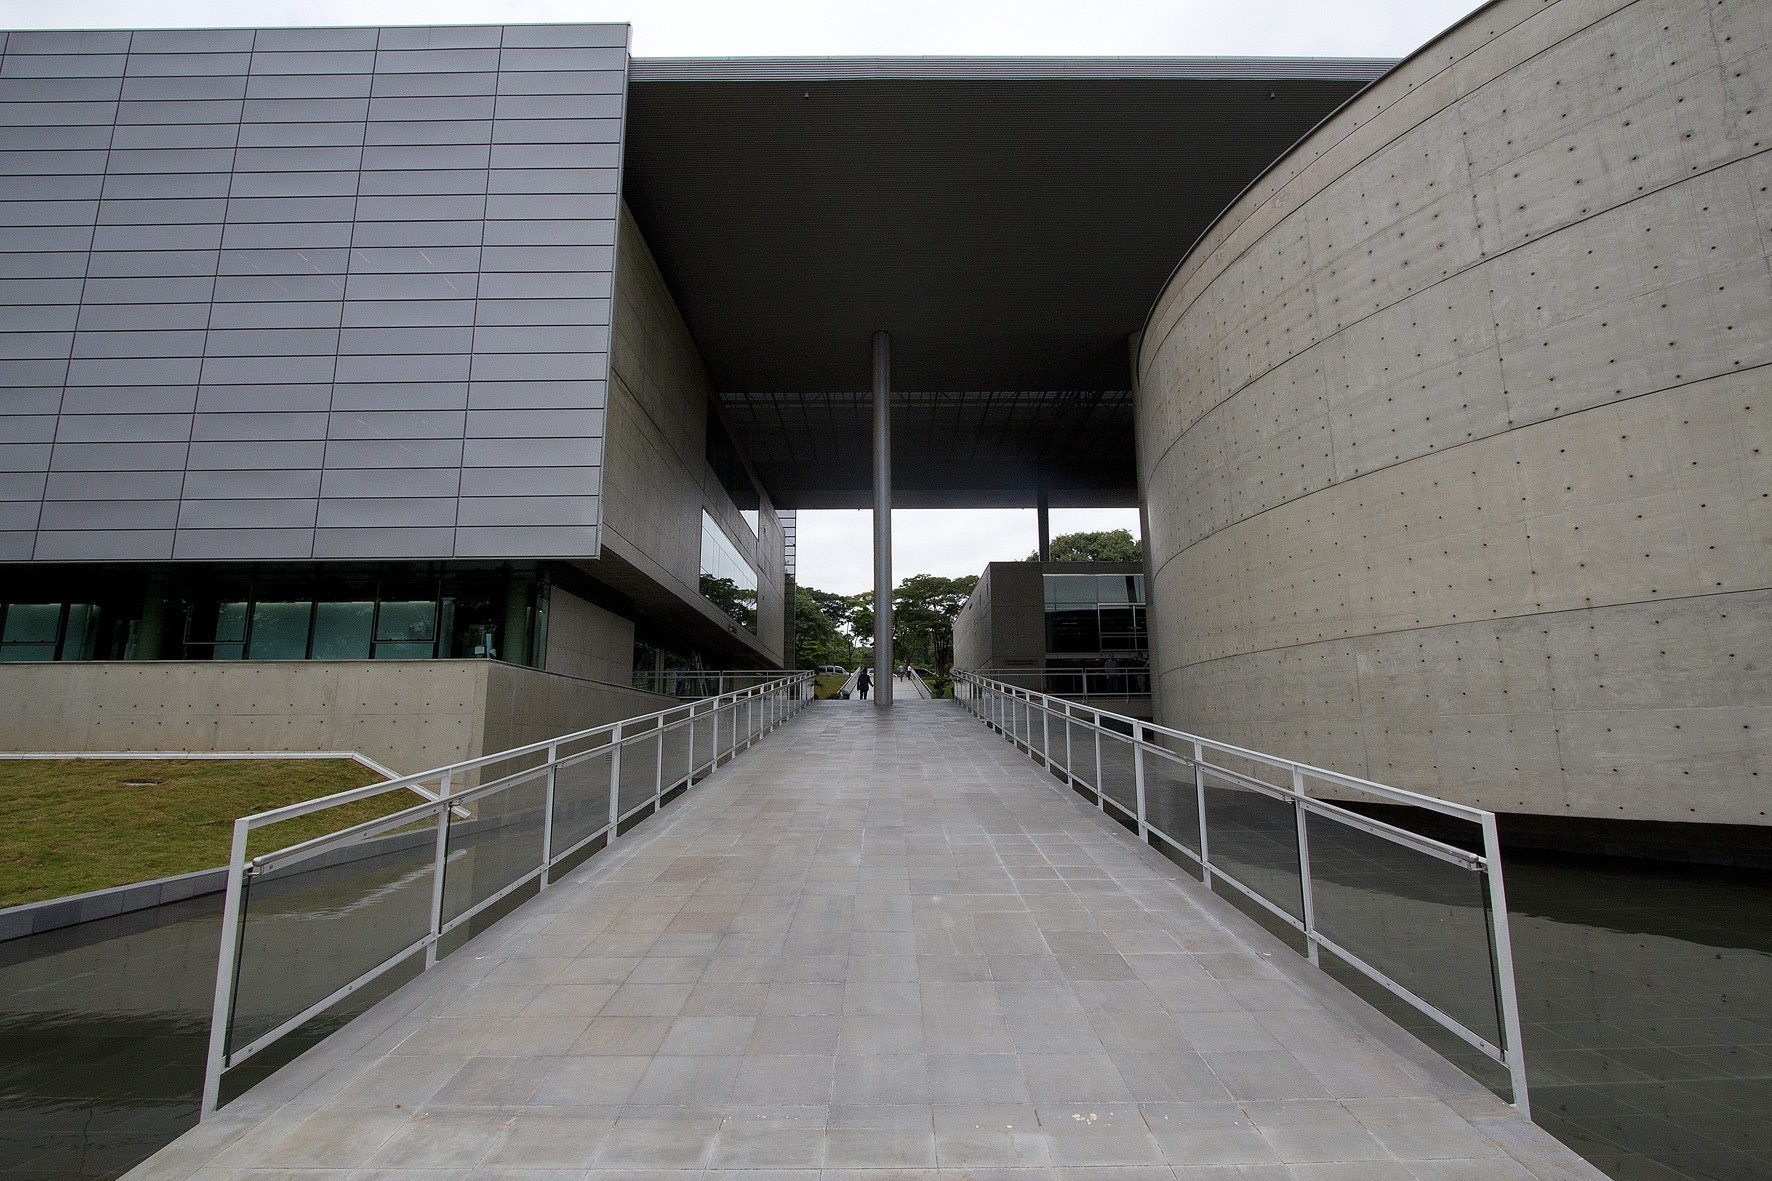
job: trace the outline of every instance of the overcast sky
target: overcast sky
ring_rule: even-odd
[[[0,0],[0,28],[435,24],[601,21],[629,22],[636,56],[1013,55],[1402,57],[1477,7],[1469,0],[1197,0],[898,0],[891,3],[856,3],[837,0],[265,0],[247,6],[218,0]],[[902,511],[894,515],[894,581],[919,572],[953,576],[978,572],[988,561],[1021,559],[1037,544],[1034,512],[1028,511]],[[871,589],[871,515],[864,512],[807,512],[799,515],[798,562],[800,583],[842,594]],[[1052,511],[1052,533],[1139,527],[1135,509]]]
[[[0,25],[7,28],[431,24],[604,21],[631,23],[633,52],[643,56],[918,55],[1220,55],[1403,56],[1476,7],[1468,0],[1094,0],[896,0],[886,3],[831,0],[269,0],[244,5],[232,0],[0,0]]]

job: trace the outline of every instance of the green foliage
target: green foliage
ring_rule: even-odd
[[[0,907],[222,866],[226,862],[235,818],[377,781],[379,776],[350,760],[24,760],[0,762]],[[249,853],[267,851],[420,803],[418,795],[402,790],[268,827]]]
[[[851,657],[853,644],[840,629],[847,620],[847,606],[842,597],[807,587],[795,586],[795,666],[802,669],[811,669],[827,663],[846,663]]]
[[[893,640],[895,661],[945,671],[951,667],[953,623],[979,580],[977,575],[949,578],[919,573],[902,581],[893,593]]]
[[[1143,561],[1142,541],[1133,537],[1126,528],[1107,531],[1070,533],[1053,538],[1051,542],[1051,560],[1068,562],[1113,561],[1117,562]],[[1039,561],[1038,551],[1028,556],[1027,561]]]
[[[951,579],[920,573],[903,580],[893,592],[895,662],[911,664],[945,672],[952,664],[952,624],[977,582],[977,575]],[[808,587],[796,587],[796,664],[803,669],[826,663],[840,663],[852,667],[872,660],[874,606],[872,593],[842,596]]]
[[[731,579],[704,573],[700,577],[699,591],[738,624],[754,634],[757,627],[757,592],[753,589],[741,587]]]

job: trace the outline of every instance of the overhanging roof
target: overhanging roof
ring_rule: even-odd
[[[1128,341],[1176,263],[1212,219],[1274,158],[1391,63],[1373,60],[1119,59],[915,59],[719,60],[635,59],[631,65],[624,191],[732,414],[737,435],[776,502],[789,507],[866,505],[868,420],[851,399],[819,400],[867,390],[871,333],[892,333],[894,389],[974,398],[976,414],[955,412],[954,425],[1002,419],[991,459],[963,473],[939,470],[969,448],[897,446],[893,474],[900,504],[1031,503],[1037,482],[1052,485],[1055,503],[1133,503],[1130,404],[1124,397],[1078,418],[1090,395],[1122,394],[1131,387]],[[808,435],[793,423],[821,424]]]

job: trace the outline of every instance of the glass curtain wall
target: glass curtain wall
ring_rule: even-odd
[[[1146,625],[1144,576],[1140,574],[1066,574],[1043,575],[1048,691],[1059,693],[1110,692],[1148,692],[1148,635]]]
[[[755,569],[742,555],[711,515],[704,509],[702,516],[700,571],[700,592],[749,633],[756,634],[759,578]]]
[[[0,661],[153,660],[333,660],[483,658],[538,667],[545,645],[547,582],[534,568],[448,569],[303,567],[256,570],[193,568],[144,574],[137,568],[83,567],[76,571],[31,574],[35,585],[0,603]]]

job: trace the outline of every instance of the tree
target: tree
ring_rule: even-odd
[[[1134,538],[1127,529],[1106,531],[1069,533],[1052,539],[1050,546],[1051,560],[1076,562],[1097,561],[1143,561],[1142,540]],[[1038,551],[1028,556],[1027,561],[1039,561]]]
[[[847,659],[849,646],[847,639],[839,632],[835,621],[823,608],[819,597],[838,598],[811,588],[795,586],[795,666],[804,669],[830,663],[839,663]]]
[[[979,580],[975,574],[953,579],[920,573],[902,581],[893,593],[893,644],[898,662],[929,667],[944,673],[951,667],[953,623]]]

